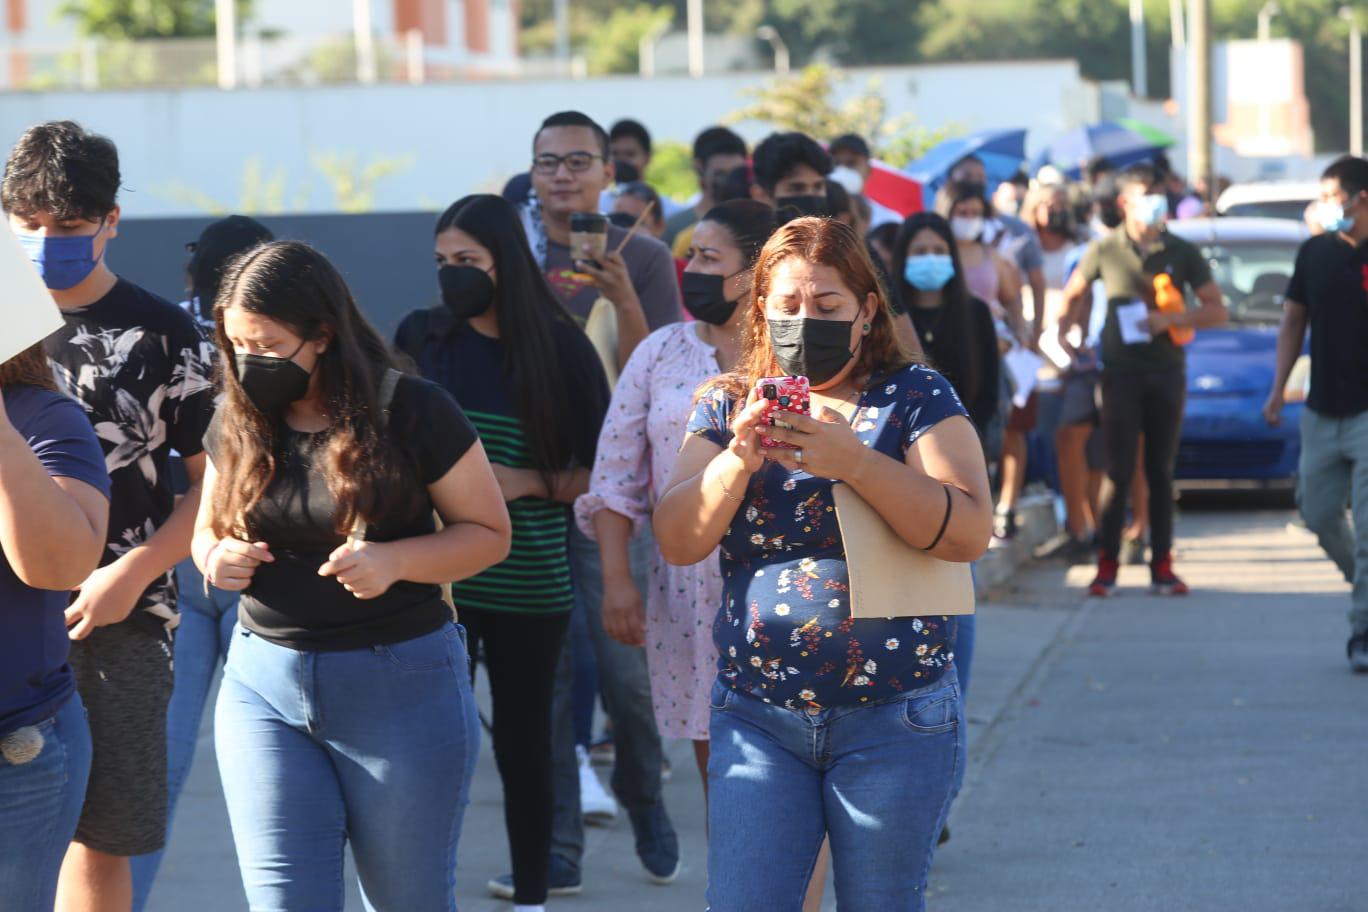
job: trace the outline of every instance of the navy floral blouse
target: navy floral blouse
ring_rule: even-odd
[[[952,665],[954,620],[934,613],[929,604],[927,616],[853,620],[849,615],[847,566],[832,495],[832,481],[768,462],[751,479],[737,514],[721,542],[720,558],[724,587],[723,601],[712,630],[719,653],[719,678],[728,686],[789,708],[830,707],[888,700],[901,692],[933,683]],[[925,367],[911,366],[871,384],[862,394],[851,425],[864,444],[901,462],[908,447],[941,420],[966,413],[952,387],[941,375]],[[688,430],[723,447],[729,442],[731,402],[720,389],[701,397]]]

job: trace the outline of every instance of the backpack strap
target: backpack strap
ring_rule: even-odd
[[[381,411],[378,428],[382,431],[386,428],[390,415],[391,408],[398,382],[402,379],[402,373],[394,368],[387,368],[382,378],[377,398],[378,404]],[[350,541],[357,542],[365,540],[367,529],[367,523],[358,516],[349,535]]]

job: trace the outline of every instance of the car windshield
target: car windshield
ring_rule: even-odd
[[[1223,210],[1222,215],[1229,217],[1250,217],[1287,219],[1298,221],[1302,219],[1311,200],[1298,199],[1296,200],[1271,200],[1233,204]]]
[[[1214,279],[1225,297],[1231,322],[1246,324],[1276,324],[1281,320],[1283,299],[1291,276],[1298,246],[1290,242],[1252,241],[1205,244],[1200,246],[1210,265]]]

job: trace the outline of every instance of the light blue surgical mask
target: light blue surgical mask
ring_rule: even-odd
[[[1149,227],[1159,227],[1169,215],[1169,209],[1167,197],[1161,194],[1150,194],[1135,199],[1133,204],[1136,218]]]
[[[94,241],[103,231],[106,223],[102,221],[98,230],[93,235],[69,236],[17,235],[22,246],[50,290],[67,290],[78,285],[92,273],[100,261],[94,256]]]
[[[1322,201],[1317,204],[1315,211],[1315,218],[1322,229],[1327,233],[1347,232],[1353,228],[1354,219],[1346,214],[1343,205],[1335,201]]]
[[[908,257],[905,262],[904,277],[910,286],[918,290],[927,292],[942,290],[955,273],[952,257],[947,254],[923,254]]]

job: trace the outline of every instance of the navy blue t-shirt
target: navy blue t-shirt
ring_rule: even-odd
[[[69,641],[63,616],[71,593],[37,590],[21,582],[7,561],[0,555],[0,677],[0,736],[54,716],[76,688],[68,661]],[[108,497],[111,488],[103,451],[82,408],[76,402],[55,392],[27,386],[16,386],[3,390],[4,405],[11,423],[25,439],[51,477],[71,477],[95,487]]]

